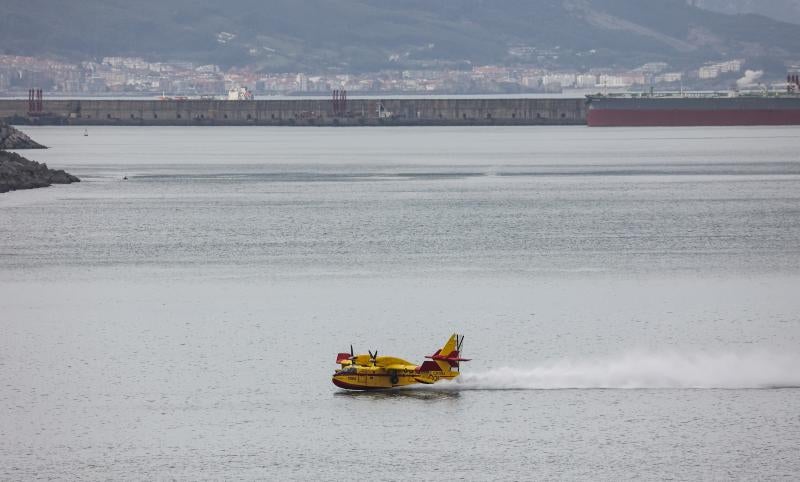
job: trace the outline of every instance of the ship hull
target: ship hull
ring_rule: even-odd
[[[589,99],[589,108],[587,114],[587,125],[594,127],[631,126],[720,126],[775,125],[800,125],[800,97],[764,97],[680,98],[620,98],[594,97]]]

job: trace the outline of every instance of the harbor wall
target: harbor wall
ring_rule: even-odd
[[[325,99],[249,100],[168,99],[164,100],[94,100],[88,99],[44,100],[40,106],[32,105],[26,100],[0,99],[0,119],[15,124],[122,125],[270,125],[321,126],[396,125],[581,125],[586,123],[586,103],[584,99],[498,98],[486,99],[433,99],[419,98],[415,99],[348,99],[344,106]]]

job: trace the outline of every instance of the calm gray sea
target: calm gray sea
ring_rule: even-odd
[[[798,479],[800,464],[800,128],[679,128],[591,129],[583,127],[414,128],[104,127],[44,127],[23,129],[51,149],[23,154],[80,176],[83,183],[0,195],[0,479],[260,479],[287,480]],[[418,361],[438,348],[454,330],[464,334],[466,362],[460,383],[381,393],[346,393],[330,384],[336,353],[354,347]]]

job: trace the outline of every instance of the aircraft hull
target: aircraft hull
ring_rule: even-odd
[[[443,379],[451,380],[457,377],[459,373],[449,374],[438,374],[413,372],[409,374],[397,374],[395,381],[390,373],[351,374],[335,374],[332,378],[332,383],[340,388],[348,390],[374,390],[389,389],[419,384],[431,384]]]

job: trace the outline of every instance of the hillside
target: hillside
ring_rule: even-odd
[[[697,8],[682,0],[648,0],[646,9],[639,0],[453,0],[445,3],[416,0],[304,0],[232,0],[225,2],[206,0],[86,0],[74,3],[50,0],[4,0],[0,17],[0,52],[27,55],[54,55],[75,60],[108,56],[141,56],[154,60],[185,60],[229,66],[253,64],[270,71],[321,70],[363,71],[384,68],[416,68],[528,62],[571,67],[634,66],[649,61],[665,61],[678,65],[741,55],[758,59],[765,65],[779,66],[800,51],[800,27],[755,15],[729,15]]]
[[[694,0],[699,7],[730,14],[751,14],[756,13],[770,17],[774,19],[800,24],[800,0]]]

